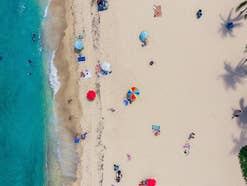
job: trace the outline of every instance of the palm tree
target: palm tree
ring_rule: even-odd
[[[241,21],[243,17],[242,14],[239,14],[236,16],[233,15],[233,9],[231,9],[229,13],[227,18],[222,18],[224,17],[220,15],[220,17],[222,21],[220,31],[222,34],[222,36],[228,36],[226,35],[234,36],[233,33],[233,28],[242,26],[242,23],[239,21]]]
[[[237,12],[239,12],[239,15],[238,16],[243,18],[246,19],[247,17],[247,0],[244,1],[237,6],[236,11]]]

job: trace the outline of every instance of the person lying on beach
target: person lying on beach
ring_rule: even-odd
[[[147,46],[147,40],[145,40],[144,42],[143,40],[142,47],[143,47]]]
[[[202,15],[202,11],[203,10],[199,9],[196,14],[197,19],[200,19]]]
[[[189,143],[185,143],[184,147],[183,145],[184,150],[184,154],[189,155],[190,149],[190,144]]]
[[[232,115],[232,119],[236,118],[234,117],[239,117],[241,115],[242,111],[240,110],[234,110],[233,114]]]
[[[131,155],[127,153],[127,159],[130,161],[132,159]]]
[[[116,181],[119,183],[121,181],[122,175],[121,171],[119,169],[116,173]]]
[[[112,112],[115,112],[117,110],[113,108],[109,108],[108,110]]]
[[[88,133],[86,132],[81,135],[81,139],[84,140],[86,139]]]
[[[196,138],[195,137],[195,133],[193,132],[192,131],[189,135],[188,140]]]
[[[189,155],[189,153],[190,151],[186,149],[185,148],[184,153],[185,155]]]

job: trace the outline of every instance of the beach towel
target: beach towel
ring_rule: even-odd
[[[74,143],[79,143],[80,141],[80,139],[76,137],[74,139]]]
[[[162,15],[161,5],[155,5],[153,6],[154,12],[154,17],[161,17]]]
[[[86,57],[84,56],[80,56],[77,58],[78,62],[85,62],[86,61]]]
[[[156,125],[152,125],[152,129],[158,131],[160,131],[160,126]]]

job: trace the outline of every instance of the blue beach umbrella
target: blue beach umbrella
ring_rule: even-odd
[[[232,30],[234,27],[235,26],[233,22],[228,22],[227,24],[226,22],[225,28],[226,26],[227,30]]]
[[[148,33],[144,31],[142,31],[139,35],[139,39],[143,42],[147,40],[148,37]]]
[[[80,50],[82,50],[84,46],[83,47],[83,43],[79,40],[76,40],[74,44],[75,49]]]

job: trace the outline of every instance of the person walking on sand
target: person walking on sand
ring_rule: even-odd
[[[236,118],[234,117],[239,117],[241,115],[242,111],[240,110],[234,110],[233,114],[232,115],[232,119]]]
[[[192,131],[189,135],[188,140],[196,138],[195,137],[195,133],[193,132]]]

